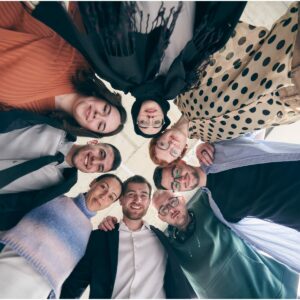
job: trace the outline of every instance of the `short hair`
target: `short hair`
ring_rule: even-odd
[[[158,159],[155,152],[155,147],[159,138],[163,133],[158,137],[152,138],[149,145],[149,152],[151,160],[157,165],[162,166],[162,167],[167,166],[170,164],[176,163],[182,159],[185,154],[187,150],[187,144],[185,147],[182,152],[180,156],[173,161],[169,163],[161,159]]]
[[[95,181],[98,182],[102,180],[102,179],[109,178],[113,178],[117,180],[120,184],[121,188],[121,192],[119,197],[115,200],[118,200],[123,193],[123,184],[121,180],[118,176],[114,174],[106,173],[107,174],[103,174],[95,178]]]
[[[108,143],[103,143],[106,145],[111,147],[113,151],[114,157],[113,163],[111,168],[110,171],[116,170],[120,165],[122,161],[121,154],[119,150],[113,145]]]
[[[131,183],[144,183],[148,186],[149,190],[149,197],[151,197],[152,188],[149,182],[142,176],[138,175],[133,175],[135,176],[130,177],[126,180],[123,183],[123,196],[126,193],[128,186]]]
[[[157,189],[166,190],[166,189],[162,184],[162,175],[163,167],[158,166],[158,167],[155,168],[153,175],[153,180]]]

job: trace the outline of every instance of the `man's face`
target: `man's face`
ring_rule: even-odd
[[[158,195],[153,197],[153,203],[158,213],[158,217],[163,221],[173,226],[178,227],[182,226],[182,224],[185,224],[188,217],[187,209],[185,204],[185,200],[183,196],[178,196],[174,195],[171,191],[164,191]]]
[[[120,202],[124,216],[131,220],[138,220],[143,218],[147,212],[150,202],[150,192],[148,187],[146,183],[129,183],[126,191],[125,192],[124,196],[121,197]]]
[[[107,177],[102,179],[98,181],[94,180],[90,185],[90,189],[85,196],[86,200],[86,204],[90,211],[96,212],[97,211],[102,210],[108,207],[120,197],[122,187],[120,182],[115,178],[111,177]]]
[[[77,149],[72,158],[72,162],[74,166],[79,170],[85,173],[92,173],[99,172],[101,173],[110,171],[112,167],[114,159],[114,155],[112,147],[106,144],[98,143],[100,144],[89,144]]]
[[[184,161],[180,161],[174,165],[168,166],[163,168],[162,173],[162,180],[161,182],[162,186],[168,190],[179,191],[188,191],[193,189],[199,186],[200,182],[200,177],[198,168],[188,165]]]

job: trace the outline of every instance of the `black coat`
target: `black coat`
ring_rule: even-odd
[[[129,4],[118,1],[99,2],[85,1],[78,3],[87,34],[79,31],[66,11],[58,2],[40,2],[33,12],[32,15],[58,33],[84,56],[98,75],[102,78],[110,82],[115,89],[123,90],[125,93],[129,92],[138,99],[147,99],[168,100],[187,90],[198,80],[198,66],[202,65],[212,54],[222,48],[227,42],[234,30],[246,5],[243,1],[226,2],[222,1],[197,1],[196,6],[194,30],[193,37],[174,61],[166,75],[156,76],[159,70],[164,51],[169,42],[169,38],[172,33],[172,26],[157,24],[146,33],[141,33],[138,29],[132,30],[139,26],[133,22],[134,0]],[[173,12],[175,23],[177,13]]]
[[[80,297],[88,285],[90,285],[90,293],[89,298],[111,298],[116,277],[117,269],[119,236],[118,225],[113,231],[106,232],[98,230],[92,232],[89,241],[85,255],[77,265],[69,277],[65,282],[63,286],[60,298],[76,298]],[[184,275],[179,265],[171,247],[167,239],[163,233],[151,225],[151,229],[163,245],[168,254],[168,258],[164,280],[164,286],[167,298],[195,298],[196,296],[193,290]]]
[[[77,182],[77,169],[73,168],[68,168],[63,171],[64,181],[56,185],[40,190],[16,193],[0,194],[0,230],[7,230],[14,226],[25,214],[34,208],[43,204],[69,191],[73,185]],[[53,127],[61,129],[59,123],[52,119],[30,112],[18,110],[13,110],[9,111],[0,111],[0,134],[6,133],[18,129],[39,124],[47,124]],[[0,188],[19,178],[22,171],[24,175],[29,173],[24,172],[24,168],[19,169],[17,165],[9,175],[6,169],[0,171]],[[39,160],[44,159],[43,157],[30,161],[30,165],[34,170],[35,164],[39,164]],[[67,139],[75,142],[76,138],[70,135],[67,135]],[[51,159],[51,156],[46,157]]]

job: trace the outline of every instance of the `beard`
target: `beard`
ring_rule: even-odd
[[[133,220],[139,220],[143,218],[146,214],[147,213],[147,209],[144,209],[140,211],[133,211],[125,207],[122,208],[123,215],[127,217],[128,219]]]

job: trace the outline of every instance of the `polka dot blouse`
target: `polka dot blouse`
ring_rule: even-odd
[[[294,2],[285,14],[275,23],[270,31],[261,27],[257,27],[240,22],[237,26],[232,36],[223,49],[213,55],[209,64],[201,74],[200,85],[193,89],[178,96],[175,103],[189,121],[189,137],[209,142],[234,138],[247,132],[278,125],[292,123],[300,118],[300,97],[291,77],[291,68],[294,46],[298,29],[298,6]]]

